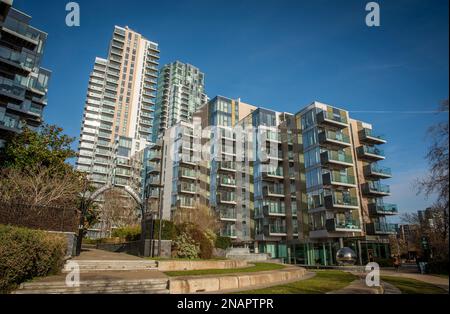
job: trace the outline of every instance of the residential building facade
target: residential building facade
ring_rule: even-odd
[[[47,33],[30,26],[31,16],[12,8],[12,1],[0,0],[0,148],[3,144],[12,135],[21,131],[24,126],[34,130],[38,128],[43,122],[43,111],[47,103],[48,83],[52,72],[41,67],[45,44],[47,39]]]
[[[210,101],[195,114],[193,123],[180,123],[167,130],[161,139],[165,150],[158,158],[165,160],[161,168],[152,167],[158,176],[159,187],[165,191],[154,201],[162,201],[165,214],[164,218],[171,219],[180,207],[194,208],[198,203],[204,203],[217,213],[222,225],[220,235],[232,237],[235,246],[247,246],[258,252],[264,252],[290,263],[334,265],[337,249],[346,246],[351,247],[358,254],[359,264],[390,256],[388,236],[396,232],[388,217],[398,212],[397,206],[383,201],[390,193],[389,187],[380,182],[391,177],[391,170],[383,166],[384,153],[378,146],[386,143],[385,139],[377,134],[370,124],[352,119],[347,111],[321,103],[315,102],[294,114],[270,110],[247,105],[241,102],[218,96]]]
[[[159,134],[179,122],[191,122],[194,113],[207,102],[207,97],[205,93],[205,75],[196,67],[192,65],[183,63],[179,61],[164,65],[159,73],[157,89],[157,93],[155,111],[155,117],[153,125],[153,130],[152,141],[155,142]]]
[[[92,182],[98,187],[108,184],[121,187],[128,186],[137,192],[141,194],[141,183],[142,165],[144,150],[150,143],[153,123],[159,56],[158,44],[148,40],[138,33],[126,27],[115,26],[107,59],[96,58],[93,71],[90,76],[80,136],[78,157],[76,163],[76,169],[88,173]]]

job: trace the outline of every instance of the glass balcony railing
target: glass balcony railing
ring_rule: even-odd
[[[324,111],[322,111],[318,113],[318,116],[320,116],[319,121],[322,120],[327,120],[345,124],[348,124],[348,121],[346,117],[340,114],[336,114],[332,112]]]
[[[220,165],[220,168],[223,169],[227,169],[235,171],[236,167],[236,163],[232,161],[222,161]]]
[[[4,59],[11,62],[29,69],[32,69],[34,66],[34,60],[30,57],[27,58],[25,54],[9,49],[5,47],[0,47],[0,58]]]
[[[349,230],[360,229],[360,223],[359,221],[354,219],[350,219],[340,220],[335,218],[334,221],[335,230],[336,229],[345,229]]]
[[[181,174],[181,176],[186,177],[196,178],[196,172],[190,169],[185,168],[181,168],[180,172]]]
[[[322,154],[327,157],[328,161],[332,161],[348,163],[353,163],[353,160],[351,155],[343,152],[337,151],[327,151]]]
[[[33,41],[39,41],[40,36],[40,32],[30,27],[26,24],[15,19],[10,18],[6,18],[5,23],[4,21],[3,27],[8,29],[22,36],[32,40]]]
[[[392,175],[391,170],[391,168],[380,166],[375,163],[371,163],[369,167],[370,167],[370,173],[373,174],[380,174],[384,176],[390,176]]]
[[[284,187],[281,185],[267,185],[269,186],[265,186],[264,189],[268,195],[272,194],[273,195],[284,195]]]
[[[219,208],[220,218],[225,219],[236,219],[236,211],[228,209],[220,209]]]
[[[267,140],[271,141],[275,141],[277,142],[281,141],[281,137],[279,132],[273,131],[268,130],[266,133],[266,136]]]
[[[330,195],[326,195],[325,198],[326,205],[330,204],[329,205],[329,207],[336,207],[334,206],[341,207],[349,206],[352,207],[356,207],[359,205],[357,196],[355,197],[345,194],[337,192],[335,192]],[[331,200],[331,202],[328,201]]]
[[[279,167],[277,168],[271,168],[267,169],[267,172],[266,172],[268,176],[279,176],[279,177],[283,176],[283,168]]]
[[[234,203],[236,202],[236,195],[233,193],[221,193],[220,196],[220,200],[221,202]]]
[[[336,183],[350,184],[353,185],[356,183],[356,180],[354,176],[346,174],[342,174],[334,171],[329,173],[324,174],[324,176],[329,176],[331,180],[331,183],[335,182]]]
[[[236,237],[236,230],[233,228],[229,228],[231,229],[223,229],[220,231],[220,235],[224,237]]]
[[[367,188],[366,189],[371,192],[388,193],[390,193],[390,186],[388,185],[382,184],[377,181],[373,182],[370,182],[366,183]]]
[[[322,141],[328,140],[340,142],[348,144],[350,144],[350,138],[349,136],[342,133],[341,133],[328,130],[324,131],[319,134],[319,138]]]
[[[369,208],[373,210],[375,212],[379,214],[386,214],[393,215],[398,214],[398,207],[396,204],[382,203],[371,203],[370,205],[369,203]]]
[[[265,205],[267,210],[268,214],[277,214],[281,215],[286,214],[285,206],[281,204],[284,204],[282,203],[280,204],[276,204]]]
[[[188,184],[184,182],[180,184],[180,190],[186,192],[195,193],[196,191],[196,185],[192,184]]]
[[[378,156],[385,157],[385,153],[384,150],[380,149],[377,147],[373,147],[365,145],[362,146],[358,148],[358,152],[361,154],[367,154],[374,155]]]
[[[219,182],[223,185],[235,186],[236,184],[236,180],[233,178],[225,177],[221,177]]]
[[[273,234],[283,234],[287,233],[287,231],[286,226],[282,225],[276,225],[273,224],[269,225],[269,232]]]
[[[372,130],[367,128],[363,128],[360,132],[360,136],[362,140],[372,140],[376,142],[386,142],[386,139],[384,135],[376,134],[374,134]]]

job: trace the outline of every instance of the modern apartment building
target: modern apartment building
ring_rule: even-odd
[[[205,92],[205,75],[196,67],[192,65],[183,63],[179,61],[174,62],[164,65],[160,71],[158,79],[156,104],[155,109],[155,117],[153,125],[153,132],[152,139],[154,143],[157,139],[159,134],[179,122],[188,122],[192,121],[193,114],[208,101]]]
[[[4,141],[10,136],[20,131],[24,126],[35,129],[42,124],[43,110],[47,103],[47,87],[51,72],[45,68],[40,67],[47,38],[47,33],[30,26],[30,16],[11,7],[12,1],[0,0],[0,147],[4,145]]]
[[[141,185],[142,165],[144,150],[150,143],[154,116],[158,69],[159,52],[157,43],[151,42],[138,33],[126,27],[115,26],[107,59],[96,58],[93,71],[90,75],[79,143],[79,154],[76,163],[77,169],[88,173],[91,180],[98,187],[108,184],[121,187],[128,186],[138,193],[141,193]]]
[[[377,135],[370,124],[351,119],[347,111],[316,102],[294,114],[254,107],[218,95],[197,112],[192,123],[180,123],[167,130],[157,146],[158,160],[163,160],[162,167],[155,163],[147,175],[146,192],[154,197],[154,205],[162,201],[165,219],[172,218],[179,208],[192,208],[199,203],[204,203],[216,212],[222,223],[221,234],[232,238],[235,246],[248,246],[259,252],[265,252],[291,263],[332,265],[336,263],[335,256],[338,249],[345,246],[353,248],[358,254],[360,263],[390,256],[388,235],[395,234],[395,228],[388,221],[388,217],[398,212],[397,206],[382,201],[391,191],[380,181],[391,176],[391,171],[380,163],[385,157],[379,145],[387,142],[384,138]],[[162,193],[153,193],[151,188],[152,178],[151,171],[157,178],[157,188],[163,187]]]

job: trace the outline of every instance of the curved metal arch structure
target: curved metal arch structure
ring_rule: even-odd
[[[108,190],[110,190],[114,188],[116,188],[117,187],[111,184],[107,184],[98,189],[90,195],[89,200],[93,201],[99,196]],[[125,191],[134,199],[139,206],[143,209],[143,205],[144,203],[141,198],[131,187],[127,185],[122,189]]]

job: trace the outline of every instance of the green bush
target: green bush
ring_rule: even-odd
[[[215,243],[215,247],[221,249],[225,250],[231,247],[232,242],[231,238],[227,237],[219,236],[217,236]]]
[[[194,259],[198,257],[200,248],[197,244],[188,234],[183,232],[178,236],[176,238],[173,242],[173,251],[174,257],[183,258]]]
[[[162,220],[162,240],[175,240],[178,234],[178,231],[176,225],[171,221],[166,220]],[[154,225],[154,239],[159,239],[159,219],[156,219]]]
[[[115,237],[128,242],[141,240],[140,239],[141,233],[141,227],[139,226],[127,226],[119,228],[113,230],[111,235],[113,238]]]
[[[17,285],[34,277],[45,276],[58,273],[61,269],[63,265],[66,248],[66,240],[62,236],[41,231],[17,227],[0,225],[0,292],[4,293],[14,289]]]
[[[211,259],[213,256],[213,245],[210,239],[200,230],[196,228],[191,228],[190,232],[189,234],[192,238],[199,246],[200,251],[199,253],[199,257],[203,259]]]

